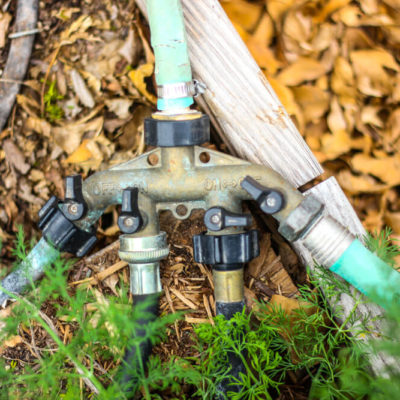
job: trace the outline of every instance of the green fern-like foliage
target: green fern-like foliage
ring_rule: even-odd
[[[381,338],[367,343],[354,339],[369,332],[374,316],[357,312],[357,307],[367,299],[322,267],[315,267],[311,284],[300,288],[299,302],[301,306],[289,314],[276,306],[260,303],[252,313],[238,313],[229,322],[222,316],[215,317],[214,325],[202,324],[195,328],[199,357],[185,359],[175,358],[163,363],[158,356],[152,355],[146,370],[139,360],[131,366],[133,381],[132,391],[139,392],[138,398],[162,399],[167,392],[168,398],[215,399],[224,397],[238,400],[276,399],[289,374],[303,371],[313,378],[309,398],[329,400],[342,399],[373,400],[396,399],[400,390],[400,377],[398,369],[388,367],[382,377],[376,377],[371,374],[365,354],[381,351],[400,361],[400,305],[395,303],[386,316],[386,328]],[[118,384],[118,369],[126,346],[140,346],[143,340],[150,340],[154,344],[167,339],[168,327],[182,315],[166,315],[147,325],[145,338],[136,337],[137,321],[146,318],[145,305],[133,308],[129,302],[128,288],[121,285],[118,297],[108,297],[91,288],[72,289],[68,286],[67,277],[72,262],[60,259],[46,269],[46,276],[37,287],[33,284],[23,297],[18,297],[11,315],[4,319],[0,335],[0,341],[18,333],[27,340],[25,333],[30,331],[35,338],[46,338],[38,343],[30,343],[30,350],[36,355],[26,364],[4,359],[0,362],[0,399],[118,399],[128,398],[126,388]],[[400,247],[390,241],[390,232],[385,231],[379,235],[366,239],[370,249],[392,265]],[[355,297],[355,306],[346,316],[337,305],[332,313],[329,303],[342,293]],[[30,246],[24,243],[22,229],[17,236],[15,255],[20,259],[25,259]],[[229,361],[232,354],[242,360],[245,369],[240,376],[233,376]],[[72,334],[64,341],[57,323],[69,327]],[[226,396],[221,391],[221,384],[228,381],[232,389]],[[322,280],[324,291],[319,288]],[[100,394],[94,395],[93,388]]]
[[[391,237],[392,232],[391,228],[387,227],[379,233],[375,232],[373,235],[369,233],[366,235],[365,242],[366,246],[380,258],[388,264],[393,267],[395,264],[395,257],[400,254],[400,247]]]
[[[223,382],[229,379],[227,394],[228,398],[237,400],[242,399],[272,399],[270,391],[278,388],[280,382],[273,378],[273,372],[280,365],[282,358],[271,346],[276,334],[276,328],[261,321],[254,323],[252,314],[247,314],[243,311],[234,315],[233,319],[227,320],[221,315],[214,318],[214,325],[208,324],[198,325],[195,329],[198,339],[198,346],[200,353],[200,357],[197,367],[204,381],[196,394],[206,399],[220,398],[224,396],[220,389]],[[241,359],[246,371],[238,377],[232,376],[230,360],[232,356]],[[233,391],[228,388],[238,386],[241,390]]]
[[[146,302],[133,308],[129,302],[128,288],[120,287],[120,297],[106,297],[90,288],[70,290],[67,280],[67,272],[71,267],[71,262],[60,259],[47,268],[45,277],[37,287],[33,286],[23,297],[18,297],[11,314],[2,321],[4,325],[0,333],[0,343],[7,338],[18,333],[22,336],[27,329],[35,338],[46,338],[40,346],[32,342],[29,347],[35,356],[31,362],[12,366],[9,361],[2,359],[0,367],[0,399],[67,399],[94,398],[103,400],[128,398],[126,387],[121,387],[116,376],[126,346],[138,347],[145,341],[149,340],[154,344],[167,339],[168,327],[182,315],[165,315],[146,325],[146,336],[138,337],[134,334],[138,327],[138,320],[146,320]],[[177,394],[182,391],[182,384],[196,384],[200,382],[200,374],[195,370],[188,367],[188,361],[172,359],[165,363],[161,362],[158,356],[153,355],[150,359],[147,372],[139,359],[130,367],[135,385],[131,390],[142,392],[145,399],[161,399],[159,392],[168,387],[171,393]],[[21,232],[17,238],[16,256],[24,258],[27,249]],[[72,334],[65,343],[55,325],[61,323],[64,327],[68,325]],[[101,366],[105,364],[112,366],[106,370]],[[93,390],[97,391],[99,395],[93,396]],[[85,384],[81,385],[84,377]]]

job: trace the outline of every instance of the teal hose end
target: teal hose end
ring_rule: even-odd
[[[374,254],[364,247],[358,240],[354,240],[352,244],[348,247],[330,269],[355,287],[361,292],[372,299],[383,308],[388,309],[396,302],[400,302],[400,273],[388,265]]]
[[[190,107],[194,102],[193,98],[191,97],[187,97],[183,98],[171,99],[159,98],[157,102],[157,106],[158,110],[162,111],[166,110],[179,109]]]
[[[155,72],[157,85],[159,86],[171,83],[188,82],[192,82],[192,75],[187,45],[183,14],[182,8],[180,0],[147,0],[147,7],[151,32],[151,42],[154,50],[156,62]]]

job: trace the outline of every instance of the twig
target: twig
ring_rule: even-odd
[[[17,32],[9,34],[8,37],[10,39],[15,39],[26,36],[33,35],[42,31],[42,29],[34,28],[36,29],[33,29],[22,31]]]
[[[0,131],[2,131],[10,114],[21,86],[20,82],[24,79],[28,66],[34,41],[34,35],[29,35],[12,40],[9,53],[2,80],[7,84],[0,84]],[[37,20],[38,0],[18,0],[15,29],[17,31],[24,31],[36,29]],[[12,80],[16,82],[11,83]]]
[[[86,283],[90,283],[94,281],[101,281],[118,271],[128,265],[128,263],[124,261],[119,261],[106,269],[106,270],[100,272],[94,276],[89,278],[78,281],[73,282],[69,285],[78,285]]]

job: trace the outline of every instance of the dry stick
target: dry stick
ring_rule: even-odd
[[[170,293],[168,286],[164,286],[165,293],[167,301],[172,313],[176,313],[174,312],[176,311],[171,298]],[[175,329],[178,340],[182,339],[181,338],[181,337],[178,327],[177,321],[175,321],[174,324]]]
[[[193,302],[188,299],[181,293],[177,290],[173,288],[170,288],[171,292],[177,296],[181,301],[189,307],[194,310],[197,310],[198,308]]]
[[[34,35],[29,35],[12,40],[7,61],[2,78],[3,82],[0,82],[0,132],[3,130],[14,104],[21,85],[20,81],[24,79],[28,66],[34,41]],[[19,32],[37,28],[38,0],[19,0],[17,7],[15,27],[15,31]]]
[[[203,294],[203,300],[206,311],[210,321],[212,325],[215,325],[209,301],[206,295],[207,294]]]
[[[128,265],[128,263],[124,261],[121,260],[104,270],[96,274],[95,276],[78,281],[76,281],[69,284],[72,285],[78,285],[86,283],[90,283],[94,281],[101,281],[105,279],[116,272]]]

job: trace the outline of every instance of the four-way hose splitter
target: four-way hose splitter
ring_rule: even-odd
[[[81,257],[88,253],[96,241],[94,225],[109,205],[122,205],[118,221],[121,232],[119,256],[130,266],[130,286],[135,304],[151,296],[156,299],[162,290],[160,275],[160,261],[168,256],[169,250],[165,232],[160,231],[158,213],[163,210],[170,210],[177,219],[187,219],[195,208],[205,210],[204,220],[207,232],[193,237],[194,257],[196,262],[212,265],[217,313],[229,318],[244,307],[243,265],[259,255],[259,240],[257,231],[246,229],[251,225],[252,217],[242,212],[242,201],[255,199],[264,213],[273,215],[280,225],[279,232],[290,242],[301,241],[318,263],[338,274],[367,295],[374,295],[383,307],[396,300],[400,289],[400,274],[371,253],[344,227],[324,212],[324,205],[312,195],[305,197],[273,170],[200,146],[210,139],[210,118],[197,111],[190,109],[195,93],[187,49],[180,0],[148,0],[148,11],[156,62],[155,70],[158,87],[158,111],[145,121],[145,141],[155,149],[132,160],[93,175],[84,181],[79,175],[66,177],[66,192],[64,202],[53,196],[39,212],[39,227],[44,235],[24,262],[1,282],[0,303],[5,305],[9,292],[19,293],[33,280],[37,280],[61,252],[69,252]],[[148,357],[151,348],[147,345],[141,349],[144,361]],[[153,315],[157,314],[156,302],[148,306]],[[132,357],[132,349],[128,349],[125,360],[128,364]]]

